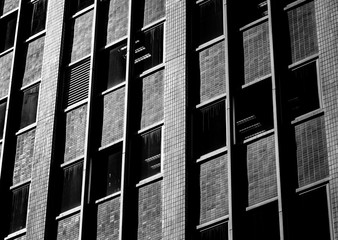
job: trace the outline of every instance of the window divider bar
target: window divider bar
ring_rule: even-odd
[[[46,29],[43,30],[31,36],[27,39],[26,38],[25,43],[29,43],[32,42],[37,39],[41,37],[46,35]]]
[[[23,91],[31,87],[40,83],[41,83],[41,78],[38,79],[26,85],[21,87],[20,90]]]
[[[0,15],[0,20],[4,19],[5,18],[13,13],[17,11],[19,11],[19,7],[17,7],[13,9],[8,12],[7,12],[1,16]]]
[[[210,99],[199,104],[197,104],[195,108],[198,109],[202,109],[200,108],[207,107],[209,105],[211,105],[218,102],[218,101],[225,100],[226,98],[226,94],[221,94],[221,95],[214,97]]]
[[[147,31],[147,30],[157,26],[158,25],[159,25],[165,22],[166,18],[167,17],[163,17],[163,18],[157,20],[143,27],[142,27],[140,31],[143,32],[143,31]]]
[[[156,129],[156,128],[160,128],[164,125],[164,121],[159,121],[161,122],[158,122],[146,127],[147,128],[144,128],[138,131],[137,134],[141,135]]]
[[[290,70],[294,70],[294,69],[302,66],[312,62],[317,61],[318,57],[319,59],[319,54],[317,53],[315,54],[314,54],[310,56],[289,65],[288,67]]]
[[[26,180],[25,180],[14,185],[9,188],[11,191],[12,191],[21,187],[25,185],[29,185],[31,182],[31,178],[30,178]]]
[[[297,7],[302,4],[304,4],[313,0],[298,0],[296,1],[291,3],[287,5],[284,9],[286,11],[291,10],[293,8]]]
[[[13,51],[14,49],[14,47],[12,47],[0,53],[0,58],[8,54],[8,53]]]
[[[211,47],[211,46],[223,41],[225,39],[225,35],[224,34],[222,35],[217,37],[209,41],[198,46],[195,51],[198,52],[199,52],[209,47]]]
[[[80,156],[75,158],[69,161],[65,162],[60,165],[61,168],[66,168],[72,165],[76,164],[82,160],[84,159],[84,155],[82,155]]]
[[[264,21],[268,21],[269,17],[269,15],[265,16],[254,21],[240,28],[239,31],[242,32],[260,24],[264,22]]]

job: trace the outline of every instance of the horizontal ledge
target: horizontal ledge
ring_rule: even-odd
[[[214,226],[217,225],[221,224],[229,220],[229,215],[225,215],[225,216],[218,218],[214,220],[212,220],[206,223],[201,224],[197,226],[196,227],[197,230],[201,230],[200,231]]]
[[[198,46],[195,51],[198,52],[199,52],[209,47],[211,47],[211,46],[223,41],[224,39],[225,41],[225,35],[223,35],[225,34],[221,35],[209,41]]]
[[[107,95],[107,94],[117,90],[125,86],[126,85],[126,81],[124,81],[114,86],[109,88],[109,89],[106,90],[101,93],[102,96]]]
[[[269,16],[265,16],[263,17],[258,19],[244,26],[239,29],[241,32],[253,27],[260,24],[261,23],[268,20],[269,18]]]
[[[221,100],[225,100],[226,96],[226,93],[219,95],[203,102],[196,105],[196,109],[199,109],[217,102]]]
[[[122,143],[124,139],[125,138],[121,138],[108,144],[100,147],[99,146],[98,151],[103,151],[107,149],[115,146]]]
[[[65,162],[60,165],[61,168],[65,168],[71,165],[75,164],[84,159],[85,156],[83,155],[80,156],[75,158],[69,161]]]
[[[309,2],[312,0],[300,0],[293,2],[287,5],[284,9],[286,11],[287,11],[300,5],[307,2]]]
[[[92,10],[93,8],[94,10],[94,4],[91,4],[91,5],[77,12],[71,16],[71,19],[74,19],[81,16],[82,15],[83,15],[88,12]]]
[[[81,206],[82,205],[78,206],[69,210],[68,210],[64,212],[63,212],[56,217],[56,220],[59,221],[65,218],[80,212],[81,210]]]
[[[247,139],[242,142],[245,144],[250,143],[256,141],[260,139],[271,135],[274,134],[274,129],[274,128],[267,131],[261,133]]]
[[[19,9],[19,7],[17,7],[13,9],[0,16],[0,21],[4,18],[5,18],[13,13],[18,11]]]
[[[146,70],[139,75],[138,78],[143,78],[152,74],[156,72],[165,68],[165,63],[163,62],[151,68]]]
[[[329,177],[322,179],[313,183],[311,183],[302,187],[296,189],[296,193],[300,193],[301,194],[315,189],[324,186],[322,185],[326,185],[329,181]]]
[[[42,30],[39,32],[31,36],[24,41],[27,43],[28,43],[32,42],[37,39],[46,35],[46,30],[44,30],[46,29]]]
[[[121,195],[121,191],[118,191],[118,192],[111,194],[105,197],[99,199],[95,201],[95,204],[99,204],[115,198],[120,196]]]
[[[136,185],[137,188],[139,188],[152,183],[158,181],[159,181],[163,179],[163,174],[161,173],[159,173],[155,175],[147,178],[143,180],[142,180],[138,183]]]
[[[159,128],[163,126],[164,125],[164,121],[160,121],[160,122],[155,123],[142,129],[137,132],[137,133],[141,135],[147,132],[149,132],[157,128]]]
[[[0,58],[8,54],[8,53],[13,51],[14,50],[14,46],[2,52],[0,52]]]
[[[209,153],[203,155],[195,161],[197,162],[195,163],[202,163],[212,159],[220,155],[227,153],[228,150],[226,146],[221,148],[220,148]]]
[[[28,180],[25,180],[14,185],[10,187],[10,189],[11,191],[15,189],[19,188],[25,185],[27,185],[31,183],[31,179],[26,179]]]
[[[269,204],[278,200],[278,197],[274,197],[272,198],[271,198],[261,202],[248,207],[246,207],[246,211],[251,211],[249,210],[255,209],[262,206]]]
[[[67,107],[64,109],[65,114],[66,113],[79,107],[88,103],[88,98],[87,98],[85,99],[84,99]]]
[[[268,74],[266,75],[261,77],[249,82],[249,83],[244,84],[243,86],[242,84],[242,89],[244,89],[251,86],[255,84],[263,81],[272,77],[272,74]]]
[[[30,124],[27,126],[17,131],[15,134],[17,136],[29,131],[37,127],[37,125],[36,120],[34,123]]]
[[[319,116],[324,115],[324,109],[320,108],[321,109],[317,109],[302,115],[296,118],[295,120],[291,121],[292,126],[293,125],[297,125],[309,120],[315,118]]]
[[[146,25],[147,26],[143,26],[141,29],[142,33],[144,31],[146,31],[151,28],[156,27],[156,26],[161,24],[165,22],[166,21],[166,17],[163,17],[159,19]]]
[[[38,79],[26,85],[21,87],[20,90],[23,91],[33,86],[41,83],[41,78]]]
[[[319,54],[317,53],[315,54],[314,54],[298,61],[289,65],[288,68],[291,70],[295,69],[299,67],[303,67],[302,66],[315,61],[319,58]]]
[[[17,231],[10,234],[6,237],[3,239],[6,240],[13,239],[23,235],[26,234],[27,230],[27,228],[22,228],[24,229],[21,229]]]
[[[117,46],[127,40],[129,38],[126,36],[123,37],[118,39],[110,43],[109,43],[100,49],[98,50],[100,51],[104,51],[106,50],[114,47]]]

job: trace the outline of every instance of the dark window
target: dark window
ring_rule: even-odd
[[[1,36],[0,39],[0,52],[4,51],[12,47],[13,47],[14,43],[16,26],[17,16],[16,14],[10,14],[9,16],[4,19],[1,20],[0,25]]]
[[[267,1],[265,0],[251,0],[244,3],[246,5],[241,8],[241,16],[240,20],[241,22],[242,20],[241,25],[245,25],[250,23],[263,17],[268,15],[268,8]]]
[[[107,54],[107,58],[102,65],[105,69],[103,69],[104,73],[106,74],[104,77],[104,83],[103,90],[108,89],[119,84],[120,83],[125,81],[126,71],[126,44],[124,43],[117,47],[110,50]]]
[[[163,24],[157,26],[143,32],[140,35],[136,41],[135,52],[135,64],[136,72],[140,73],[157,65],[163,62]]]
[[[202,44],[210,40],[223,34],[223,7],[222,0],[208,0],[203,2],[198,6],[199,10],[199,15],[198,17],[199,21],[198,32],[199,34],[198,38],[199,40],[199,44]]]
[[[22,128],[29,125],[30,124],[34,123],[36,121],[36,117],[38,100],[39,88],[39,84],[35,86],[30,88],[24,91],[23,96],[22,108],[21,115],[20,128]]]
[[[83,9],[93,4],[94,2],[94,0],[71,0],[72,5],[72,9],[73,13],[74,13]]]
[[[63,212],[73,208],[80,205],[81,201],[82,179],[83,162],[80,162],[65,168],[63,171],[63,188],[62,195],[61,212]]]
[[[32,4],[32,13],[31,20],[30,35],[33,35],[45,29],[46,14],[47,0],[40,0],[33,3]]]
[[[199,113],[198,120],[199,121],[198,128],[199,134],[198,138],[199,154],[205,154],[212,151],[217,149],[226,145],[226,133],[225,110],[225,101],[221,101],[199,109]]]
[[[291,110],[292,118],[294,118],[314,110],[320,108],[319,99],[318,86],[316,66],[316,62],[313,62],[306,65],[296,69],[291,72],[291,76],[287,87],[288,91],[288,102],[290,110]]]
[[[201,231],[200,234],[200,240],[227,240],[228,238],[228,228],[227,223],[224,223],[219,225],[211,227]]]
[[[141,163],[141,180],[147,178],[160,172],[161,170],[161,129],[156,129],[141,136],[141,158],[142,156]]]
[[[21,229],[25,228],[26,224],[27,210],[28,203],[29,189],[29,185],[25,185],[23,186],[18,188],[14,190],[13,189],[12,198],[12,203],[11,216],[9,232],[12,233]]]
[[[95,173],[97,178],[96,185],[94,190],[98,192],[98,198],[103,198],[101,197],[107,196],[116,192],[120,191],[121,185],[121,170],[122,156],[122,152],[119,148],[118,150],[111,151],[108,153],[103,153],[102,159],[99,159],[97,164],[96,173]]]
[[[4,125],[5,120],[6,106],[6,102],[2,102],[4,103],[0,103],[0,139],[4,138],[3,137]]]
[[[238,104],[236,107],[236,113],[237,119],[236,123],[240,139],[244,140],[269,130],[273,128],[273,118],[272,97],[272,93],[271,78],[269,78],[264,80],[247,87],[242,90],[241,94],[238,99]]]

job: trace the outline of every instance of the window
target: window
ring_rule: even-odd
[[[0,52],[2,52],[12,47],[13,47],[14,43],[16,26],[17,15],[14,13],[12,14],[11,14],[5,18],[0,20],[0,30],[2,35],[0,39]]]
[[[253,0],[245,2],[245,7],[242,7],[241,10],[241,16],[243,16],[240,20],[242,25],[246,25],[263,17],[268,15],[268,8],[267,1],[265,0]]]
[[[121,173],[122,153],[121,148],[112,150],[108,150],[108,153],[102,153],[102,158],[98,159],[95,175],[96,173],[96,179],[97,179],[95,187],[97,192],[98,198],[104,197],[114,193],[120,191],[121,187]]]
[[[12,233],[21,229],[25,228],[26,226],[27,208],[28,204],[29,188],[29,184],[25,185],[13,190],[12,197],[11,219],[10,222],[9,233]]]
[[[198,5],[198,12],[199,16],[198,17],[199,20],[198,33],[199,44],[202,44],[215,38],[223,34],[223,7],[222,0],[208,0],[204,1]]]
[[[318,109],[320,106],[318,89],[317,72],[317,65],[316,61],[315,61],[303,66],[295,69],[291,71],[291,75],[289,81],[288,88],[288,103],[292,118],[295,118],[299,116],[307,113],[314,110]]]
[[[205,229],[200,232],[200,240],[227,240],[228,238],[228,228],[227,223],[224,223]]]
[[[79,206],[81,202],[82,178],[83,162],[80,162],[73,165],[65,167],[63,170],[63,186],[62,193],[61,212],[63,212],[73,208]]]
[[[36,121],[36,117],[38,100],[39,89],[39,85],[36,85],[28,89],[23,92],[23,98],[21,114],[20,128],[22,128],[31,124],[35,122]]]
[[[140,73],[157,65],[163,62],[163,24],[161,24],[144,31],[138,37],[136,41],[135,52],[135,63],[136,73]]]
[[[0,139],[4,138],[3,137],[4,125],[5,120],[6,108],[6,102],[2,102],[4,103],[0,103]]]
[[[72,9],[73,13],[74,13],[83,9],[93,4],[95,2],[92,0],[73,0],[71,1],[72,5]]]
[[[272,97],[272,93],[271,78],[267,78],[250,86],[246,87],[242,90],[241,94],[238,99],[238,104],[236,107],[236,111],[237,119],[236,123],[239,136],[242,140],[248,139],[273,128],[273,118]]]
[[[198,144],[199,154],[205,154],[212,151],[217,149],[226,145],[226,133],[225,110],[225,101],[223,100],[204,107],[201,107],[198,111],[198,129],[199,133],[198,138]]]
[[[32,5],[31,25],[30,26],[30,34],[31,36],[45,29],[46,14],[47,0],[38,0],[40,1],[33,2]]]
[[[140,179],[142,180],[161,172],[161,128],[158,129],[146,133],[141,136],[141,170]]]
[[[126,44],[124,43],[108,51],[106,55],[102,64],[103,70],[103,72],[106,74],[102,77],[104,78],[103,89],[104,90],[108,89],[117,85],[125,81],[126,71]]]

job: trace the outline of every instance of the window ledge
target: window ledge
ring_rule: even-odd
[[[77,163],[84,159],[84,155],[80,155],[82,156],[76,157],[76,158],[63,163],[59,166],[62,168],[65,168],[69,166]]]
[[[17,131],[15,135],[17,136],[29,131],[29,130],[33,130],[31,129],[36,128],[37,125],[36,122],[33,123],[23,128],[18,131]]]
[[[70,112],[70,111],[75,109],[79,107],[88,103],[88,96],[87,98],[80,101],[76,103],[71,105],[64,109],[64,111],[65,113]]]
[[[229,217],[229,215],[225,215],[225,216],[218,218],[214,220],[212,220],[206,223],[201,224],[196,227],[197,230],[202,230],[206,228],[212,227],[214,226],[222,223],[228,221]]]
[[[142,180],[137,184],[136,185],[137,188],[139,188],[152,183],[158,181],[159,181],[163,179],[163,174],[161,173],[159,173],[155,175],[147,178],[143,180]]]
[[[262,206],[265,205],[269,204],[278,200],[278,198],[276,197],[272,197],[274,198],[271,198],[267,200],[261,202],[253,205],[246,208],[246,211],[250,211],[251,210]]]
[[[271,130],[268,130],[259,134],[249,138],[243,141],[244,144],[246,144],[256,141],[260,139],[271,135],[274,134],[274,129],[269,129]]]
[[[123,42],[124,41],[126,41],[128,37],[126,36],[123,37],[112,42],[107,44],[103,47],[99,49],[99,51],[103,51],[114,47],[114,46],[119,44]],[[126,47],[127,49],[127,46]]]
[[[219,95],[203,102],[196,105],[196,109],[199,109],[212,104],[215,103],[220,100],[224,100],[226,98],[226,94],[223,94]]]
[[[163,126],[164,125],[164,121],[160,121],[160,122],[155,123],[142,129],[137,132],[138,134],[142,134],[148,132],[157,128],[159,128]]]
[[[8,16],[15,12],[19,10],[19,7],[17,7],[7,12],[1,16],[0,15],[0,20],[7,17]]]
[[[312,0],[298,0],[296,1],[291,3],[287,5],[284,9],[286,11],[291,10],[291,9],[296,7],[304,3],[311,1]]]
[[[269,18],[269,16],[267,15],[248,24],[247,24],[239,29],[241,32],[253,27],[260,24],[261,23],[268,20]]]
[[[296,193],[300,193],[300,194],[305,192],[310,191],[319,187],[321,187],[329,182],[329,177],[322,179],[313,183],[311,183],[307,185],[296,189]]]
[[[95,204],[99,204],[115,198],[120,196],[121,195],[121,191],[118,191],[118,192],[111,194],[105,197],[99,199],[95,201]]]
[[[124,138],[121,138],[108,144],[100,147],[99,146],[98,151],[103,151],[109,148],[119,144],[123,142]]]
[[[252,81],[243,85],[242,84],[242,89],[249,87],[255,84],[265,80],[271,78],[272,75],[270,74],[263,76]]]
[[[28,180],[25,180],[14,185],[10,187],[10,190],[13,190],[19,188],[23,186],[31,183],[31,179],[26,179]]]
[[[38,79],[26,85],[21,87],[20,90],[22,91],[27,89],[31,87],[40,83],[41,82],[41,78]]]
[[[75,66],[75,65],[79,65],[88,60],[89,62],[91,58],[91,54],[87,54],[87,55],[70,63],[66,66],[69,68],[71,68]]]
[[[6,240],[7,240],[16,238],[26,234],[27,230],[28,229],[24,228],[22,229],[21,229],[8,235],[8,236],[3,239]]]
[[[27,39],[26,40],[25,42],[28,43],[33,41],[45,35],[46,34],[46,30],[44,30],[46,29],[42,30],[39,32],[31,36]]]
[[[94,4],[89,5],[91,6],[86,7],[83,9],[77,12],[71,16],[71,19],[74,19],[81,16],[82,15],[83,15],[93,9],[94,9]]]
[[[301,123],[311,119],[317,117],[321,115],[324,115],[324,110],[322,109],[317,109],[315,110],[314,110],[298,117],[295,120],[291,121],[292,126],[293,125],[297,125]]]
[[[203,155],[195,161],[197,162],[195,163],[202,163],[208,160],[211,160],[211,158],[214,158],[220,155],[227,153],[227,149],[228,150],[226,146],[221,148],[220,148],[209,153]]]
[[[0,52],[0,57],[2,57],[10,52],[12,52],[14,50],[14,46],[2,52]]]
[[[106,90],[101,93],[102,96],[107,95],[107,94],[117,90],[125,86],[126,85],[126,81],[125,81],[123,82],[122,82]]]
[[[199,52],[205,49],[222,41],[225,39],[225,35],[224,34],[211,40],[198,46],[196,49],[196,52]]]
[[[166,18],[164,17],[162,17],[162,18],[150,23],[147,25],[142,27],[141,29],[142,33],[143,31],[147,31],[149,29],[153,27],[157,27],[156,26],[161,24],[165,22]]]
[[[314,54],[303,59],[289,65],[288,68],[292,70],[295,68],[300,67],[316,60],[319,58],[319,54],[317,53],[315,54]]]
[[[56,220],[59,221],[65,218],[80,212],[81,210],[81,205],[76,207],[61,213],[61,214],[56,217]]]
[[[139,75],[139,78],[143,78],[157,71],[161,70],[165,68],[165,66],[164,62],[161,63],[151,68],[146,70]]]

